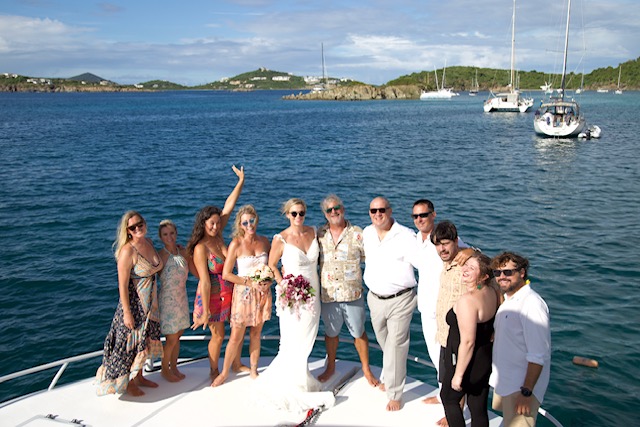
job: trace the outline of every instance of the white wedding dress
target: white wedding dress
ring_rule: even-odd
[[[280,409],[292,412],[302,412],[322,406],[329,407],[333,406],[335,398],[332,392],[321,392],[321,383],[312,376],[308,368],[308,358],[313,348],[318,331],[320,314],[320,293],[317,266],[319,251],[317,240],[314,240],[307,253],[288,243],[279,234],[273,237],[281,239],[284,244],[284,251],[281,259],[284,273],[304,276],[315,290],[315,300],[311,311],[305,308],[300,310],[300,320],[290,308],[280,309],[276,303],[280,329],[280,340],[278,354],[256,381],[256,385],[260,391],[261,400]]]

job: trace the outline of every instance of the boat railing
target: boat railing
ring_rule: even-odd
[[[103,355],[103,350],[100,350],[62,359],[19,371],[6,375],[0,377],[0,384],[8,381],[54,368],[59,367],[47,389],[49,392],[55,387],[68,366],[72,363],[79,362],[98,357]],[[431,361],[409,354],[407,358],[411,361],[430,368],[435,369],[434,365]],[[559,421],[544,409],[540,406],[538,413],[548,420],[556,427],[563,427]],[[180,341],[206,341],[210,339],[211,335],[187,335],[180,337]],[[262,335],[261,339],[265,341],[275,341],[280,339],[280,335]],[[160,368],[156,366],[149,360],[144,370],[154,371]],[[187,363],[202,358],[202,357],[180,359],[179,364]],[[370,342],[368,346],[382,352],[382,348],[376,343]],[[344,343],[351,343],[354,341],[346,338],[339,337],[339,342]],[[324,342],[324,337],[317,337],[316,342]],[[4,406],[8,402],[1,402],[0,407]],[[245,341],[250,340],[246,336]],[[165,337],[162,337],[163,342]]]

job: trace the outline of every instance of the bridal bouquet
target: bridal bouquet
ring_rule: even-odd
[[[295,313],[298,319],[300,319],[300,310],[305,308],[313,313],[313,304],[315,300],[315,289],[311,287],[310,282],[301,275],[295,276],[288,274],[276,286],[276,294],[278,297],[277,304],[280,311],[288,308]]]
[[[272,281],[274,278],[274,274],[270,267],[265,264],[263,264],[258,267],[248,276],[251,281],[257,282],[261,282]]]

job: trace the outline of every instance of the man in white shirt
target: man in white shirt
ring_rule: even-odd
[[[386,409],[391,412],[401,409],[401,400],[406,379],[407,360],[410,338],[409,330],[413,312],[417,304],[415,275],[411,260],[415,246],[415,234],[408,228],[397,223],[392,217],[392,207],[385,197],[377,197],[370,202],[370,216],[372,223],[363,230],[363,240],[366,259],[365,264],[364,280],[369,290],[367,297],[372,324],[377,340],[383,351],[383,371],[382,378],[384,383],[379,386],[385,390],[389,399]]]
[[[545,301],[530,286],[527,278],[529,263],[527,259],[510,252],[504,252],[493,259],[491,265],[496,280],[505,295],[505,300],[496,313],[492,371],[489,384],[494,387],[493,409],[503,411],[503,423],[504,427],[521,426],[535,426],[537,413],[549,383],[551,350],[549,311]]]

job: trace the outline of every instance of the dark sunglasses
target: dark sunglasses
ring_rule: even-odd
[[[382,213],[382,214],[386,213],[387,208],[371,208],[370,211],[371,214]]]
[[[142,229],[145,225],[145,222],[143,221],[140,222],[135,224],[127,227],[128,230],[133,232],[134,231],[138,228]]]
[[[422,218],[428,218],[431,213],[434,213],[432,212],[425,212],[427,213],[412,214],[413,219]]]
[[[517,269],[510,269],[496,270],[492,270],[492,272],[495,278],[496,278],[500,277],[503,272],[506,277],[510,277],[513,275],[517,273],[522,269],[519,268]]]
[[[325,209],[326,214],[327,213],[331,213],[332,211],[336,211],[336,212],[341,210],[342,208],[342,206],[338,204],[338,205],[331,207]]]
[[[241,225],[245,227],[247,227],[250,223],[251,225],[255,224],[255,218],[252,218],[247,221],[245,221],[241,222]]]
[[[299,217],[304,217],[306,212],[304,211],[297,212],[295,211],[291,211],[290,213],[293,218],[295,218],[299,215],[301,216]]]

